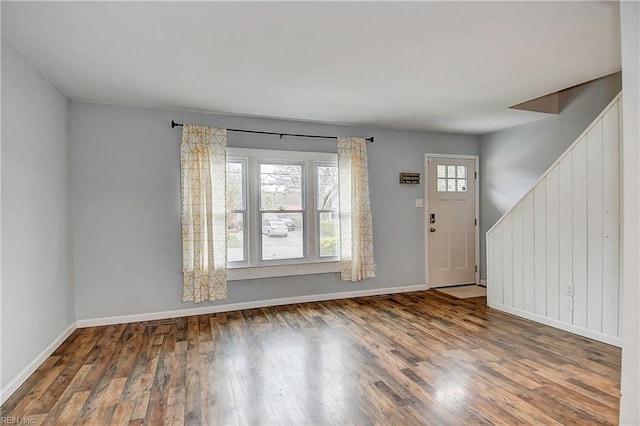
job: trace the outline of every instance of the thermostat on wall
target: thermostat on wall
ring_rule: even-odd
[[[420,182],[420,173],[408,172],[401,172],[400,175],[400,179],[399,177],[400,184],[419,184]]]

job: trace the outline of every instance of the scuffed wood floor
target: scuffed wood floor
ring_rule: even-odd
[[[303,304],[188,317],[151,324],[140,323],[77,329],[2,407],[2,415],[33,424],[141,424],[244,425],[405,424],[616,424],[618,419],[620,372],[620,349],[486,308],[484,298],[461,300],[433,291]]]

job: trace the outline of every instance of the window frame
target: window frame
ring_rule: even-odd
[[[315,191],[314,195],[315,197],[316,207],[314,211],[316,223],[316,239],[315,244],[317,261],[339,261],[340,257],[340,253],[339,249],[337,256],[321,256],[321,250],[320,245],[321,241],[320,230],[320,217],[321,213],[328,213],[335,214],[338,219],[338,233],[337,237],[340,238],[339,217],[339,208],[336,210],[330,210],[320,209],[317,203],[319,192],[319,180],[318,169],[321,167],[335,167],[337,171],[337,156],[336,158],[336,162],[320,161],[315,161],[313,162],[315,178]]]
[[[251,225],[248,213],[248,189],[247,178],[248,176],[247,171],[248,163],[247,158],[232,156],[227,155],[226,163],[238,163],[242,164],[242,204],[243,210],[239,210],[235,209],[231,210],[227,208],[226,214],[241,213],[243,217],[242,235],[243,235],[243,261],[228,261],[228,246],[227,249],[227,267],[237,267],[248,266],[249,262],[248,249],[249,232],[248,231]]]
[[[244,169],[243,181],[245,185],[245,198],[246,218],[244,238],[245,262],[228,262],[229,280],[234,280],[334,272],[339,272],[339,256],[320,256],[319,239],[319,213],[317,209],[318,188],[317,183],[317,165],[333,166],[337,167],[337,153],[293,151],[227,147],[227,162],[246,161]],[[302,213],[303,227],[303,258],[262,260],[262,213],[281,213],[282,211],[261,210],[260,199],[261,184],[260,179],[260,164],[302,164],[301,184],[302,210],[287,210],[283,212]]]
[[[306,242],[307,227],[309,222],[307,219],[307,184],[306,173],[307,163],[304,161],[264,159],[258,158],[257,163],[258,173],[256,177],[257,194],[256,217],[256,226],[259,228],[257,234],[258,239],[257,243],[258,249],[258,256],[256,260],[257,266],[274,265],[297,263],[308,263],[308,250]],[[300,213],[302,217],[302,229],[303,253],[302,257],[293,258],[275,259],[269,260],[263,258],[263,248],[265,235],[262,232],[262,215],[272,213],[277,214],[282,212],[293,213]],[[261,177],[262,173],[261,168],[262,164],[271,165],[292,165],[301,167],[301,204],[302,210],[284,210],[262,209],[262,198]]]

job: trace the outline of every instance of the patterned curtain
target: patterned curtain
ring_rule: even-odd
[[[346,281],[357,281],[375,276],[376,267],[374,262],[373,245],[372,217],[369,193],[366,140],[360,138],[338,138],[337,144],[338,160],[339,194],[340,243],[341,251],[341,280]]]
[[[182,233],[183,263],[183,301],[200,302],[226,298],[227,293],[226,246],[226,129],[184,124],[182,133],[181,156]]]

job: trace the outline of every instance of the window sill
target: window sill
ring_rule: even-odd
[[[266,266],[229,268],[227,280],[231,281],[266,278],[327,273],[335,273],[340,271],[340,262],[335,261],[333,262],[323,262]]]

